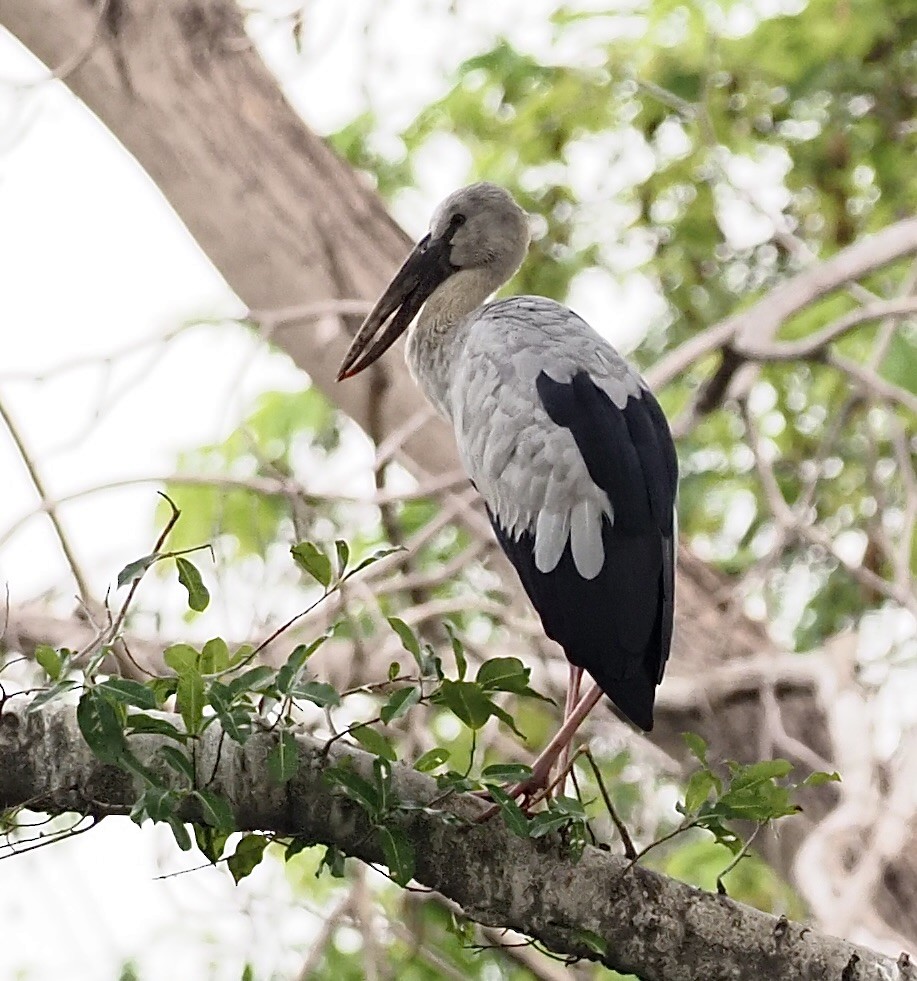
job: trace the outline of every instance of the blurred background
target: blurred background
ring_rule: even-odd
[[[600,708],[587,733],[621,813],[642,845],[674,828],[686,773],[681,730],[701,732],[721,759],[789,758],[799,769],[842,773],[727,878],[733,896],[895,953],[917,942],[917,644],[914,584],[917,246],[900,246],[797,302],[770,327],[748,322],[735,344],[707,343],[711,328],[870,235],[905,233],[917,201],[917,14],[909,0],[731,0],[600,3],[366,0],[245,4],[246,32],[304,122],[362,175],[413,239],[445,193],[476,178],[505,184],[532,216],[532,251],[509,291],[543,293],[568,303],[648,374],[678,436],[684,604],[670,677],[660,691],[661,733],[645,740]],[[383,619],[397,613],[434,646],[448,645],[444,619],[463,637],[472,660],[512,652],[533,666],[535,687],[556,695],[567,676],[488,540],[461,518],[473,500],[458,474],[417,475],[399,451],[425,417],[367,436],[288,355],[277,324],[320,338],[320,319],[359,314],[359,306],[313,311],[251,310],[234,293],[148,175],[66,85],[83,65],[43,66],[10,34],[0,32],[0,292],[5,328],[0,373],[0,579],[6,594],[4,685],[29,687],[35,643],[66,643],[82,599],[103,602],[125,563],[149,552],[164,515],[155,491],[166,488],[184,512],[172,545],[214,544],[215,561],[201,565],[214,599],[205,615],[187,615],[181,590],[166,576],[145,580],[127,629],[160,647],[177,639],[259,639],[314,597],[287,556],[292,541],[346,539],[360,556],[391,543],[409,548],[300,627],[302,636],[346,622],[313,669],[343,690],[382,680],[402,650]],[[24,837],[7,838],[2,864],[0,976],[25,979],[296,978],[542,978],[611,976],[590,964],[566,967],[512,937],[463,925],[445,900],[400,890],[376,871],[348,864],[345,879],[316,878],[320,851],[264,863],[237,887],[225,869],[178,851],[168,831],[112,818],[85,835],[22,854]],[[662,870],[710,889],[731,856],[702,834],[677,837],[651,860]],[[521,702],[516,714],[528,744],[494,721],[482,732],[488,760],[528,759],[554,725],[553,708]],[[467,758],[468,737],[447,713],[431,709],[424,728],[392,726],[404,759],[438,745]],[[373,696],[357,693],[338,714],[339,725],[372,714]],[[305,706],[303,723],[321,734],[327,719]],[[0,26],[17,3],[4,0]]]

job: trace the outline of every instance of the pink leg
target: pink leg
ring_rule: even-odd
[[[564,712],[562,724],[570,716],[578,701],[583,669],[569,664],[569,678]],[[569,767],[571,745],[569,742],[561,754],[560,762],[562,771]]]
[[[591,711],[603,696],[602,688],[594,684],[568,714],[561,727],[533,764],[531,777],[511,789],[508,793],[511,797],[530,796],[536,791],[542,789],[547,785],[551,769],[561,754],[568,749],[577,730]]]
[[[583,669],[570,664],[569,667],[569,676],[563,720],[565,721],[570,715],[578,700]]]

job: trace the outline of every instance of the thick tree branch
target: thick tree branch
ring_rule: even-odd
[[[474,797],[458,796],[451,801],[449,811],[468,821],[447,823],[436,809],[405,811],[399,819],[412,841],[416,859],[416,880],[458,903],[470,917],[484,924],[520,930],[571,956],[600,960],[609,968],[636,973],[648,981],[830,981],[885,981],[902,976],[892,959],[763,913],[725,897],[704,892],[598,849],[588,848],[578,861],[570,857],[560,839],[519,839],[496,820],[483,826],[473,821],[486,805]],[[318,741],[299,736],[300,765],[296,776],[285,786],[270,783],[266,760],[275,738],[269,733],[254,735],[243,747],[224,739],[215,725],[202,736],[197,753],[198,774],[215,776],[209,787],[229,799],[239,830],[258,830],[332,845],[365,862],[383,862],[382,850],[363,810],[333,791],[323,775],[347,756],[358,774],[372,781],[372,756],[336,742],[326,754]],[[27,806],[51,813],[76,812],[99,816],[127,814],[139,793],[129,774],[95,759],[81,739],[72,707],[58,705],[30,716],[23,707],[6,707],[0,721],[0,807]],[[393,795],[401,804],[426,806],[440,795],[434,780],[403,765],[394,766]],[[170,778],[155,758],[159,737],[140,737],[133,745],[141,761]],[[607,952],[599,957],[583,937],[600,936]]]

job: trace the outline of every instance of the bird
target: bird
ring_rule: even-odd
[[[528,216],[504,187],[480,181],[453,192],[435,209],[428,231],[415,246],[357,332],[340,366],[338,381],[353,377],[379,359],[407,329],[406,357],[411,374],[435,409],[452,425],[461,462],[484,503],[496,538],[514,568],[548,636],[562,647],[570,666],[563,725],[532,767],[532,778],[515,788],[516,797],[546,786],[549,774],[585,717],[605,694],[624,717],[644,731],[652,730],[655,695],[669,656],[673,631],[677,527],[676,506],[678,463],[670,429],[659,403],[634,367],[573,310],[547,297],[526,295],[489,299],[520,268],[530,244]],[[583,670],[595,683],[580,699]]]

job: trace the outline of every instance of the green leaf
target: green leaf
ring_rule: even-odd
[[[730,791],[736,791],[750,789],[771,781],[785,777],[792,771],[793,767],[789,761],[781,759],[763,761],[740,768],[733,777],[730,784]]]
[[[398,552],[405,551],[404,546],[396,546],[394,547],[389,547],[378,550],[368,557],[363,559],[357,566],[348,573],[346,578],[349,578],[371,565],[385,558],[390,555]]]
[[[399,676],[401,669],[400,662],[394,661],[390,663],[387,676],[388,681],[394,681]]]
[[[57,650],[45,644],[38,644],[35,648],[34,655],[35,659],[52,681],[57,681],[60,677],[63,660]]]
[[[345,575],[350,554],[350,548],[346,541],[340,540],[335,540],[335,548],[337,563],[337,578],[342,579]]]
[[[149,568],[159,557],[159,553],[154,553],[142,557],[127,564],[120,572],[117,579],[117,584],[118,588],[122,588],[129,583],[142,577]]]
[[[396,826],[394,827],[382,827],[378,829],[378,834],[385,861],[391,875],[397,884],[403,887],[407,885],[413,877],[415,866],[414,850],[404,830]]]
[[[823,785],[830,782],[841,782],[841,776],[837,771],[829,773],[824,771],[817,771],[808,775],[800,786],[811,786],[815,787]]]
[[[81,696],[77,709],[77,719],[81,734],[94,754],[104,763],[116,763],[122,756],[126,748],[126,744],[122,721],[114,705],[93,689],[89,689]]]
[[[331,684],[313,681],[297,686],[293,692],[294,697],[303,698],[321,707],[334,707],[340,705],[341,701],[340,694]]]
[[[706,769],[694,772],[689,779],[685,792],[684,807],[682,814],[694,814],[707,799],[712,791],[719,793],[721,789],[720,782],[712,772]]]
[[[681,734],[690,753],[705,766],[707,765],[707,743],[698,735],[694,733],[686,732]]]
[[[224,639],[217,637],[209,639],[203,646],[200,659],[200,670],[202,674],[216,674],[222,672],[228,667],[230,658],[228,646]]]
[[[492,702],[491,703],[491,713],[495,716],[512,730],[516,735],[525,740],[525,736],[517,726],[513,717],[504,709]]]
[[[390,741],[375,729],[365,724],[357,726],[350,730],[349,734],[367,750],[371,753],[391,761],[397,760],[397,753]]]
[[[529,836],[533,838],[540,838],[565,826],[573,820],[569,815],[552,809],[540,812],[531,819],[529,830]]]
[[[180,797],[173,791],[155,786],[149,786],[135,803],[130,814],[131,820],[140,825],[144,820],[149,819],[155,822],[165,822],[174,815]]]
[[[265,850],[269,842],[267,837],[254,834],[246,834],[238,843],[234,853],[227,861],[227,866],[236,884],[249,875],[259,865],[263,858]]]
[[[315,545],[310,542],[302,542],[291,547],[291,555],[298,566],[327,589],[331,581],[331,563],[327,556]]]
[[[420,688],[412,687],[404,688],[394,691],[380,711],[380,716],[384,724],[388,724],[408,712],[420,699]]]
[[[425,668],[425,663],[421,651],[420,644],[413,630],[402,620],[396,617],[389,617],[388,621],[393,630],[397,633],[401,641],[403,647],[413,656],[423,674]]]
[[[452,649],[456,664],[458,680],[464,681],[467,670],[467,661],[464,651],[464,647],[461,641],[457,636],[451,624],[447,622],[443,623],[449,635]]]
[[[297,745],[294,735],[289,729],[282,729],[279,733],[278,740],[270,752],[267,761],[269,774],[276,783],[286,783],[296,774],[299,764],[299,757]]]
[[[171,646],[165,650],[163,657],[165,664],[179,676],[190,672],[199,673],[201,657],[201,653],[188,644],[180,643]]]
[[[282,695],[290,694],[297,683],[308,660],[312,655],[329,637],[331,633],[326,633],[307,645],[299,645],[292,651],[287,660],[277,673],[277,691]]]
[[[317,879],[320,875],[326,867],[334,878],[344,878],[345,872],[345,864],[346,856],[335,845],[329,845],[326,848],[315,874]]]
[[[485,784],[486,788],[495,802],[499,805],[500,811],[504,821],[514,835],[521,838],[528,838],[530,834],[530,822],[516,801],[505,792],[502,788],[495,784]]]
[[[143,683],[147,687],[153,692],[157,705],[161,705],[170,697],[175,694],[177,687],[177,677],[173,676],[163,676],[149,679]]]
[[[549,805],[551,809],[559,813],[578,819],[586,819],[586,814],[583,805],[578,799],[563,795],[559,795],[552,800]]]
[[[172,830],[172,836],[180,849],[184,852],[190,852],[194,844],[183,821],[173,815],[170,817],[166,818],[166,822]]]
[[[332,786],[338,789],[358,804],[372,816],[379,812],[379,793],[376,787],[366,779],[357,774],[349,767],[345,765],[338,765],[328,768],[325,772],[324,779]]]
[[[243,661],[247,662],[253,653],[255,649],[252,644],[240,644],[231,654],[227,667],[238,667]]]
[[[245,743],[251,735],[253,722],[254,708],[249,702],[234,704],[232,700],[232,694],[229,687],[217,681],[212,681],[208,692],[210,702],[224,731],[234,741],[241,745]]]
[[[479,781],[469,777],[465,774],[453,770],[449,770],[444,774],[437,775],[436,780],[438,789],[443,792],[448,791],[458,793],[463,793],[481,789],[481,785]]]
[[[197,612],[203,612],[210,603],[210,594],[203,582],[200,572],[192,562],[184,557],[179,556],[175,558],[178,574],[179,582],[184,586],[188,593],[188,604],[191,609]]]
[[[308,850],[314,846],[314,842],[306,838],[300,837],[293,837],[287,844],[284,851],[284,862],[288,862],[294,857],[304,851]]]
[[[430,772],[446,762],[450,757],[450,752],[444,748],[440,747],[436,747],[424,753],[413,765],[413,768],[418,771],[424,773]]]
[[[517,693],[527,689],[531,671],[516,657],[499,657],[484,662],[477,672],[476,681],[485,691],[494,690],[513,692]]]
[[[144,764],[132,753],[130,749],[126,749],[118,760],[118,766],[142,780],[147,784],[154,786],[164,786],[163,782],[159,775],[150,768]]]
[[[193,785],[195,780],[195,775],[193,763],[187,755],[176,747],[168,745],[159,747],[157,755],[165,761],[172,769],[188,778],[189,782]]]
[[[445,679],[436,698],[447,706],[465,725],[474,730],[480,729],[488,720],[493,713],[494,705],[477,684],[463,681],[456,682]]]
[[[272,686],[276,679],[276,671],[267,665],[259,665],[248,669],[229,683],[228,687],[233,701],[239,694],[251,692],[263,693]]]
[[[142,709],[154,710],[158,707],[158,703],[155,692],[147,685],[133,680],[112,677],[97,685],[97,689],[103,694],[113,700]]]
[[[242,705],[236,705],[227,711],[218,713],[218,720],[225,733],[239,745],[244,745],[251,736],[253,729],[253,719],[254,711]]]
[[[31,714],[37,711],[46,704],[56,699],[65,693],[80,686],[77,681],[68,679],[59,681],[46,690],[33,697],[28,703],[27,714]]]
[[[195,790],[193,794],[200,806],[203,819],[211,827],[217,830],[228,834],[235,830],[235,820],[228,801],[223,797],[208,790]]]
[[[204,705],[204,685],[202,676],[197,673],[186,673],[179,676],[176,697],[176,707],[183,719],[188,733],[196,735],[200,732]]]
[[[308,648],[304,645],[298,645],[291,653],[286,662],[277,672],[276,687],[278,692],[281,696],[290,694],[292,689],[298,680],[308,658]]]
[[[195,840],[199,849],[212,864],[216,864],[222,856],[229,834],[215,831],[212,827],[194,824],[193,829]]]
[[[573,934],[575,939],[581,942],[591,951],[603,957],[607,956],[608,952],[608,948],[607,941],[598,934],[588,930],[582,929],[576,929]]]
[[[183,732],[174,725],[164,719],[138,712],[127,716],[126,730],[135,733],[153,733],[167,737],[183,743],[189,738],[187,733]]]
[[[917,395],[917,342],[904,328],[896,331],[891,335],[887,354],[883,360],[880,371],[881,375],[888,380],[912,393]]]
[[[518,763],[511,763],[507,764],[493,764],[484,768],[481,775],[482,780],[489,781],[512,782],[521,782],[532,777],[532,770],[530,766]]]

